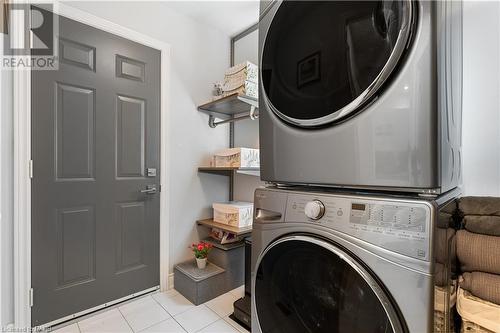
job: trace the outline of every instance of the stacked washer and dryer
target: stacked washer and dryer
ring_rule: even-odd
[[[268,185],[256,191],[252,257],[252,333],[357,332],[452,332],[453,328],[455,262],[452,243],[453,215],[461,181],[462,27],[462,3],[457,1],[297,1],[262,1],[259,27],[260,83],[260,119],[261,177]]]

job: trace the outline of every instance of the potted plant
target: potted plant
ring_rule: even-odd
[[[206,266],[208,254],[212,248],[212,244],[207,243],[203,242],[201,242],[197,244],[192,244],[191,248],[193,251],[196,259],[197,265],[199,269],[204,269]]]

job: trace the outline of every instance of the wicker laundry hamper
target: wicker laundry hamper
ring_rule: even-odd
[[[462,324],[461,333],[494,333],[493,331],[486,329],[472,322],[466,320],[462,320]]]
[[[488,333],[492,332],[496,333],[500,333],[500,305],[485,301],[473,295],[469,292],[464,290],[459,287],[457,299],[457,308],[458,312],[462,318],[462,327],[461,332]]]
[[[434,332],[454,332],[454,322],[451,313],[456,304],[456,289],[457,284],[454,279],[449,287],[449,306],[446,310],[445,301],[447,296],[447,292],[446,287],[435,286],[434,291],[434,297],[435,301],[434,308]],[[447,320],[449,323],[448,328],[446,324]]]

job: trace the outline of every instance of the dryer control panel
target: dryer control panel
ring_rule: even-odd
[[[421,260],[429,260],[430,254],[431,206],[423,201],[409,201],[394,199],[386,199],[328,195],[319,195],[304,193],[298,194],[287,192],[286,209],[283,219],[284,222],[306,222],[318,224],[327,227],[389,250]]]

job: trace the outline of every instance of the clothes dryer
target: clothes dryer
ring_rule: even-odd
[[[260,117],[261,179],[272,183],[317,186],[329,186],[439,194],[461,185],[462,29],[462,3],[458,1],[285,1],[262,1],[259,28],[259,46],[261,78],[259,107]]]

